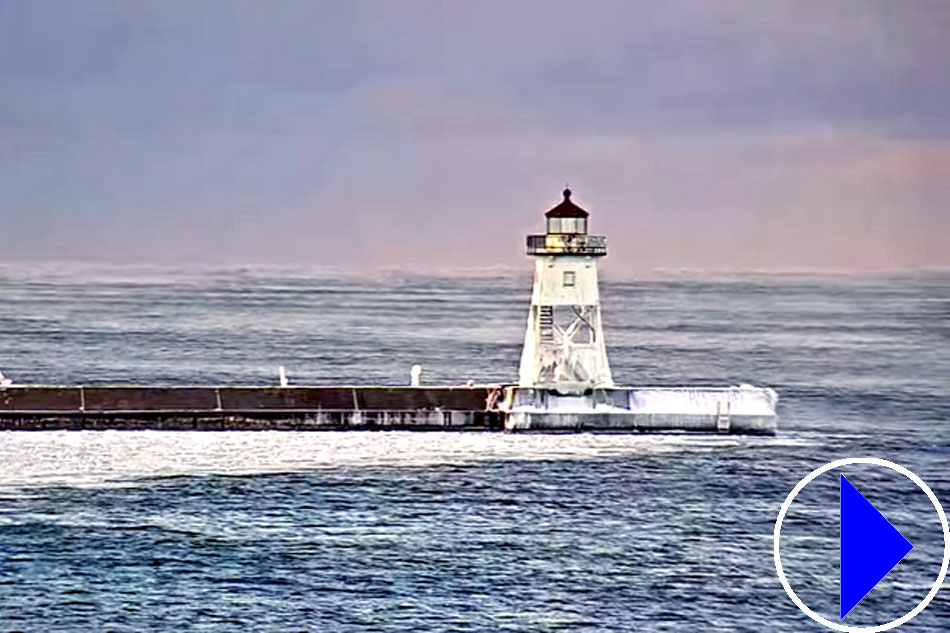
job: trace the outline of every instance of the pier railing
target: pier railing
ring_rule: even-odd
[[[606,255],[606,237],[582,234],[548,234],[544,235],[527,235],[527,255],[555,255],[562,254],[600,256]]]

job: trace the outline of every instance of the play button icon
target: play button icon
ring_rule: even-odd
[[[855,457],[834,461],[813,470],[796,485],[782,504],[775,522],[773,537],[773,555],[776,572],[784,590],[798,608],[808,617],[830,629],[850,633],[879,633],[902,625],[921,613],[939,592],[950,568],[950,525],[938,498],[922,479],[906,468],[888,460],[871,457]],[[866,620],[868,615],[881,612],[882,600],[886,602],[895,596],[893,588],[874,590],[883,579],[907,557],[899,573],[919,573],[922,553],[933,552],[933,545],[920,530],[924,518],[914,514],[913,525],[904,525],[918,543],[916,549],[847,478],[839,473],[838,551],[840,568],[838,613],[827,617],[809,607],[792,588],[782,562],[782,525],[793,502],[806,486],[828,471],[856,465],[888,469],[906,477],[925,494],[937,515],[943,538],[943,557],[937,576],[926,595],[912,608],[901,616],[887,622],[862,626],[847,622],[846,616],[873,591],[875,597],[874,604],[858,610],[849,620]],[[819,511],[797,512],[792,522],[792,553],[803,543],[817,544],[830,541],[831,553],[834,547],[834,523],[823,519],[829,514],[820,510],[828,502],[833,505],[833,484],[811,489],[822,491],[822,496],[807,495],[805,505],[799,508],[815,508]],[[833,590],[818,597],[806,583],[807,593],[824,611],[834,613]],[[829,538],[813,536],[804,540],[799,530],[810,528],[820,531],[830,528]],[[792,569],[800,574],[802,560],[815,561],[816,546],[812,546],[809,557],[797,559]],[[916,507],[917,501],[911,502],[909,497],[901,505],[902,522],[908,520],[907,508]],[[877,480],[874,496],[879,495],[881,478]],[[821,601],[824,596],[829,598],[830,605]]]
[[[840,474],[840,619],[844,618],[911,550],[913,546],[844,476]]]

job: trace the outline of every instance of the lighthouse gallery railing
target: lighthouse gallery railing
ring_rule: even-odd
[[[527,235],[527,255],[564,254],[601,256],[606,254],[606,238],[602,236],[597,236],[582,234],[548,234],[544,235]]]

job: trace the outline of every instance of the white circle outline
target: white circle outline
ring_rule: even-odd
[[[861,458],[846,458],[831,462],[812,471],[793,488],[783,504],[776,520],[773,536],[774,542],[774,561],[777,574],[786,592],[795,604],[811,619],[831,629],[848,633],[878,633],[900,626],[919,614],[931,601],[941,588],[950,566],[950,528],[944,511],[933,491],[915,474],[901,465],[880,458],[865,457]],[[805,486],[819,476],[830,470],[851,464],[871,464],[891,469],[907,477],[925,492],[937,511],[944,534],[944,556],[940,572],[934,585],[926,597],[913,609],[901,617],[884,624],[873,626],[850,626],[828,620],[807,607],[791,588],[783,569],[780,554],[780,532],[783,520],[792,502]]]

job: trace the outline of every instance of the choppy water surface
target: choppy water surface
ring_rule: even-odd
[[[688,436],[347,433],[0,433],[0,631],[819,631],[791,602],[777,580],[772,561],[772,526],[782,500],[803,475],[827,461],[848,456],[880,456],[904,464],[922,477],[950,509],[950,276],[932,275],[879,278],[750,277],[712,280],[606,281],[602,287],[609,351],[615,378],[624,384],[762,384],[780,392],[780,434],[774,438],[725,438]],[[278,364],[298,383],[405,383],[412,363],[422,363],[429,382],[508,381],[516,371],[531,275],[345,277],[304,269],[181,270],[2,266],[0,270],[0,368],[21,383],[275,383]],[[925,595],[937,572],[943,544],[927,499],[896,477],[858,468],[845,474],[915,543],[915,550],[844,622],[858,626],[899,616]],[[836,479],[811,485],[789,513],[783,548],[792,585],[813,608],[836,620],[837,568]],[[950,629],[950,599],[945,589],[908,628],[917,632]]]

